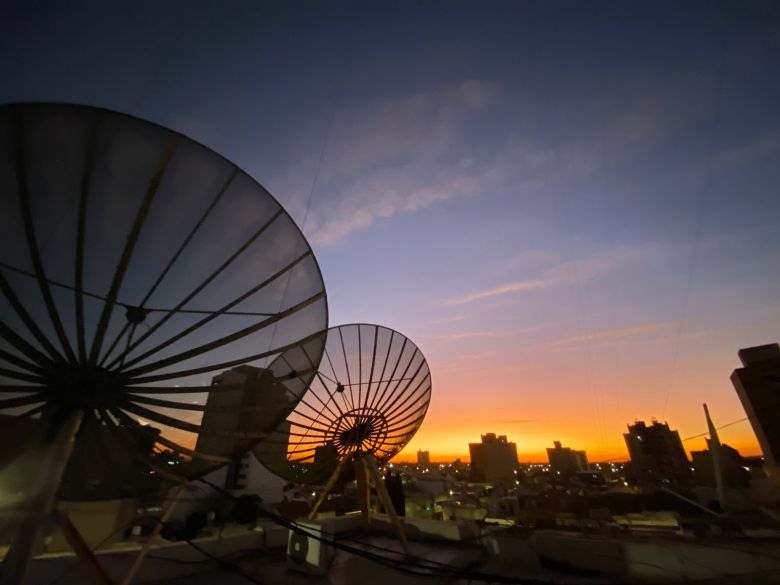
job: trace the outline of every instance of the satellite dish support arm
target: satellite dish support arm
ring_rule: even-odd
[[[83,410],[73,409],[65,414],[45,455],[44,464],[40,466],[40,470],[33,492],[28,500],[30,507],[29,513],[21,525],[18,535],[0,566],[0,585],[17,585],[22,583],[41,530],[52,520],[56,523],[78,556],[87,563],[98,582],[109,585],[111,582],[92,554],[75,527],[64,514],[55,510],[56,495],[74,446],[76,437],[83,419]]]
[[[359,451],[351,455],[341,458],[337,466],[308,516],[308,520],[315,519],[322,505],[327,499],[337,482],[347,464],[353,463],[356,477],[361,510],[365,525],[369,526],[371,507],[370,490],[373,483],[380,501],[403,546],[404,551],[408,554],[408,544],[403,524],[395,509],[377,465],[375,457],[370,453]]]

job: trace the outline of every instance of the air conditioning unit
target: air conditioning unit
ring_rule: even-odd
[[[327,573],[335,553],[333,547],[320,541],[319,538],[331,539],[331,535],[323,533],[322,522],[309,521],[305,522],[296,522],[296,525],[304,532],[289,530],[287,557],[288,568],[293,570],[315,575],[323,575]]]
[[[296,526],[301,530],[289,530],[287,556],[287,563],[288,569],[313,575],[322,575],[327,574],[337,551],[334,547],[323,542],[319,539],[334,540],[337,534],[358,528],[361,524],[361,518],[357,516],[344,516],[319,520],[295,521]]]

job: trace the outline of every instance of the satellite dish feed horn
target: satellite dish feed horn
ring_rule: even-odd
[[[42,519],[54,512],[57,500],[90,501],[165,494],[173,486],[198,477],[231,460],[268,435],[292,411],[316,372],[306,363],[320,363],[327,326],[326,296],[320,269],[302,233],[282,207],[262,186],[222,156],[174,131],[127,115],[87,106],[39,103],[0,105],[0,505],[21,529],[0,569],[0,585],[19,584],[35,548]],[[269,366],[282,351],[290,354],[290,361]]]

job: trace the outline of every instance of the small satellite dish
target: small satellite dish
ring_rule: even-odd
[[[351,467],[356,480],[364,522],[368,523],[371,509],[371,487],[375,488],[380,501],[394,526],[405,550],[407,546],[405,531],[377,466],[387,462],[411,440],[424,419],[430,400],[432,385],[429,367],[421,351],[405,336],[389,328],[368,324],[350,324],[328,329],[324,354],[311,385],[286,420],[269,437],[254,445],[254,454],[270,471],[289,481],[304,484],[325,485],[308,516],[314,518],[345,472]],[[286,352],[276,360],[286,364],[288,357]]]
[[[162,489],[165,482],[193,478],[245,451],[284,420],[312,380],[323,351],[327,319],[326,293],[319,268],[305,237],[279,203],[251,177],[220,155],[174,131],[127,115],[91,107],[45,103],[0,105],[0,489],[8,495],[55,491],[60,499],[89,500],[134,496]],[[289,359],[269,365],[283,351]]]
[[[349,324],[328,329],[324,355],[311,385],[286,420],[269,437],[254,445],[254,454],[269,470],[283,478],[296,483],[320,485],[326,482],[343,460],[359,453],[372,455],[379,465],[386,463],[409,442],[421,424],[428,408],[432,387],[429,367],[421,351],[401,333],[382,326],[367,324]],[[289,358],[287,352],[276,359],[283,362]]]

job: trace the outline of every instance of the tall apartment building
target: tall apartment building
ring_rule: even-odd
[[[285,386],[277,381],[270,370],[243,365],[221,373],[212,379],[212,389],[209,393],[201,424],[202,430],[197,439],[196,450],[207,454],[224,455],[248,450],[256,441],[252,438],[242,438],[240,433],[255,433],[264,430],[272,430],[289,410],[291,399]]]
[[[421,467],[426,467],[430,466],[430,456],[429,451],[425,450],[417,450],[417,465]]]
[[[470,443],[469,448],[471,460],[471,468],[472,478],[476,481],[509,485],[514,484],[516,471],[518,467],[516,443],[508,442],[505,435],[498,436],[494,433],[489,433],[481,436],[481,443]]]
[[[655,421],[649,426],[643,421],[637,421],[632,425],[628,425],[628,433],[623,434],[631,459],[629,470],[629,475],[636,481],[680,483],[689,482],[691,477],[691,467],[684,449],[678,431],[670,429],[668,424]]]
[[[268,501],[278,501],[281,497],[281,486],[284,482],[265,468],[249,450],[257,441],[253,438],[241,438],[241,432],[252,433],[276,426],[277,432],[289,431],[289,422],[283,421],[278,425],[274,424],[286,414],[290,407],[291,399],[284,384],[277,382],[270,370],[244,365],[223,372],[212,379],[212,389],[209,394],[201,423],[202,430],[197,439],[196,450],[205,453],[220,455],[239,453],[231,463],[211,473],[208,477],[210,481],[236,493],[256,493]],[[288,447],[282,440],[265,449],[271,461],[286,461]],[[217,431],[216,435],[209,431]]]
[[[720,445],[719,456],[720,471],[725,486],[743,488],[748,486],[750,482],[750,472],[746,466],[744,460],[737,450],[724,443]],[[691,451],[692,462],[694,469],[694,482],[698,485],[716,487],[715,468],[712,453],[712,444],[710,439],[706,439],[708,449],[699,451]]]
[[[588,469],[588,462],[586,452],[582,450],[575,450],[568,447],[562,447],[561,441],[554,441],[554,448],[547,448],[548,459],[550,464],[551,471],[560,475],[568,475]]]

